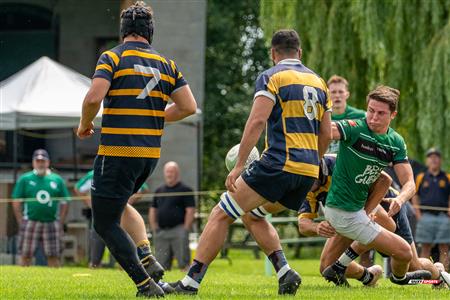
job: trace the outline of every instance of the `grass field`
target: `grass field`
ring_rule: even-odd
[[[15,266],[0,266],[0,299],[135,299],[135,287],[123,271],[107,269],[99,270],[94,270],[78,267],[66,267],[58,269],[35,267],[24,268]],[[277,281],[275,275],[271,277],[264,275],[264,260],[254,260],[250,254],[242,253],[235,254],[231,253],[231,262],[219,258],[211,265],[203,282],[198,297],[169,295],[165,298],[174,299],[285,299],[294,297],[277,297]],[[302,299],[393,299],[450,299],[450,290],[432,290],[429,285],[400,287],[392,284],[386,279],[382,279],[377,288],[364,288],[358,281],[350,280],[351,288],[337,288],[326,282],[319,276],[318,268],[319,260],[296,260],[290,259],[290,265],[301,273],[303,282],[295,298]],[[176,271],[170,271],[165,277],[165,281],[175,281],[182,277],[183,273]]]

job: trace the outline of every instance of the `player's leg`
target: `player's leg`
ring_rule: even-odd
[[[196,255],[185,277],[180,281],[174,284],[177,293],[187,293],[196,294],[209,265],[220,251],[225,241],[229,225],[247,212],[263,204],[265,200],[247,185],[240,176],[236,181],[236,192],[226,192],[222,194],[219,204],[214,207],[210,215],[199,240]]]
[[[447,272],[449,269],[449,259],[448,255],[449,249],[449,245],[447,244],[439,244],[439,260],[444,266]]]
[[[162,267],[157,261],[155,257],[151,253],[150,243],[148,239],[145,225],[144,221],[142,217],[139,213],[134,207],[127,203],[121,218],[120,225],[130,236],[133,240],[136,246],[138,256],[141,262],[150,276],[157,282],[163,277],[164,271]]]
[[[61,235],[62,229],[59,221],[53,221],[55,222],[43,223],[42,240],[43,240],[44,252],[47,257],[48,265],[50,267],[60,267],[60,261],[59,259],[61,251]]]
[[[101,238],[94,229],[93,226],[90,232],[90,239],[89,243],[90,253],[90,259],[89,266],[92,268],[98,268],[102,266],[102,260],[104,253],[105,248],[105,244]]]
[[[265,216],[269,214],[275,214],[287,209],[279,203],[267,203],[262,206],[254,209],[248,213],[247,213],[241,218],[246,228],[251,234],[259,246],[268,257],[270,255],[276,251],[281,250],[281,246],[279,237],[277,232],[273,225],[266,220]]]
[[[439,279],[440,275],[438,268],[436,267],[430,259],[424,258],[419,258],[417,252],[414,241],[410,245],[412,253],[412,259],[409,266],[409,271],[425,270],[430,271],[432,275],[431,279]]]

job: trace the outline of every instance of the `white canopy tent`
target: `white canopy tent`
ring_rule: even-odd
[[[90,79],[46,57],[41,58],[7,79],[0,83],[0,130],[31,129],[68,128],[77,126],[80,118],[82,102],[90,86]],[[100,120],[101,110],[97,116],[96,123]]]

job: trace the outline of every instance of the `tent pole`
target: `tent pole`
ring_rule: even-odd
[[[16,184],[17,178],[17,173],[18,155],[18,141],[17,130],[14,130],[13,133],[13,180],[14,184]]]
[[[74,180],[77,180],[78,178],[78,163],[76,150],[77,140],[75,133],[76,132],[72,130],[72,149],[73,155],[74,173]]]

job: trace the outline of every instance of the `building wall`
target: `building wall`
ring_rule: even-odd
[[[89,77],[92,75],[98,56],[98,41],[102,39],[119,39],[119,26],[120,0],[15,0],[6,2],[25,3],[39,5],[55,11],[59,24],[58,61]],[[161,53],[175,60],[190,85],[201,109],[204,96],[204,62],[206,38],[206,0],[156,0],[146,2],[152,6],[155,18],[155,26],[154,47]],[[187,124],[169,124],[165,129],[165,134],[163,138],[163,153],[159,164],[149,181],[152,191],[163,182],[162,171],[163,163],[170,160],[175,160],[180,164],[183,180],[195,189],[199,186],[198,167],[200,158],[197,139],[198,133],[197,127]],[[54,162],[66,161],[72,157],[72,139],[69,132],[66,138],[46,140],[46,145]],[[98,141],[97,137],[89,141],[77,141],[77,155],[89,153],[94,155]],[[71,212],[68,219],[80,217],[79,213]],[[79,211],[78,206],[74,204],[75,211]]]

